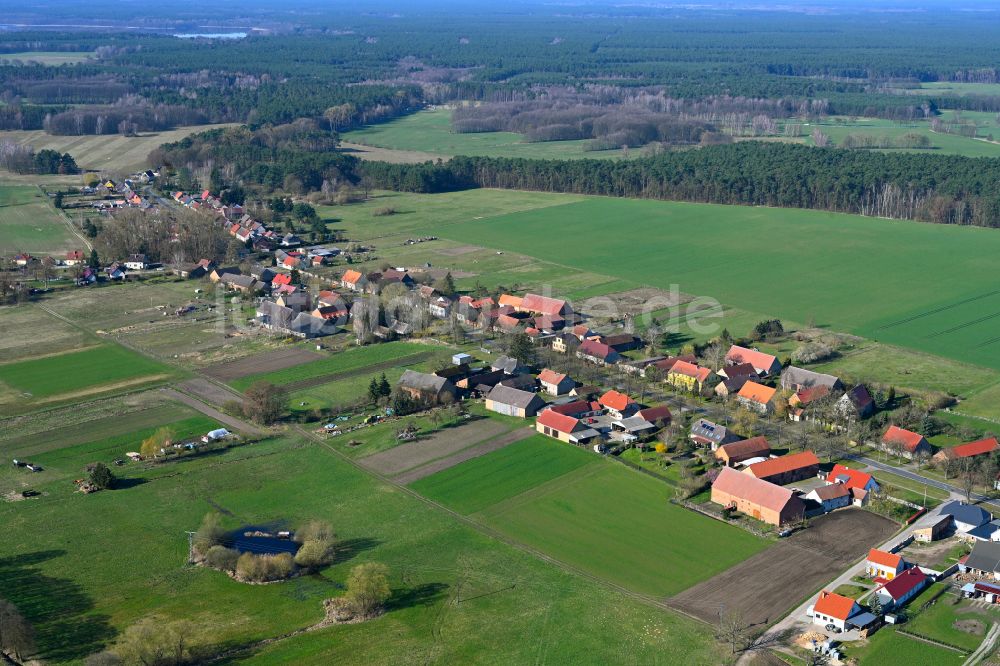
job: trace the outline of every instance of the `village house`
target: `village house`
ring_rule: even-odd
[[[667,405],[661,405],[657,406],[642,408],[635,415],[659,428],[663,428],[670,424],[672,417],[671,411]]]
[[[576,382],[569,377],[568,375],[556,372],[550,369],[546,368],[537,376],[542,390],[550,395],[557,396],[568,394],[570,390],[576,386]]]
[[[842,396],[838,401],[835,408],[841,417],[850,420],[858,420],[866,418],[872,415],[875,410],[875,402],[865,385],[859,384]]]
[[[622,419],[634,415],[638,408],[638,404],[627,395],[614,390],[609,390],[602,395],[599,399],[599,403],[615,418]]]
[[[36,261],[35,257],[27,253],[22,252],[15,255],[13,260],[15,265],[22,267],[27,266],[27,265]]]
[[[576,349],[580,342],[572,335],[568,333],[560,333],[552,336],[551,345],[553,351],[564,354],[568,352],[572,349]]]
[[[718,370],[718,376],[728,379],[735,379],[742,378],[745,380],[758,381],[762,378],[752,364],[748,363],[738,363],[734,365],[725,365]]]
[[[667,383],[679,389],[693,393],[702,393],[706,391],[708,382],[713,374],[710,369],[680,360],[675,363],[665,377]]]
[[[729,443],[741,440],[742,438],[724,426],[719,425],[705,419],[699,419],[692,424],[689,434],[689,438],[697,445],[706,446],[710,446],[712,451],[717,450],[718,446]]]
[[[969,504],[956,500],[949,502],[940,508],[940,514],[943,516],[949,516],[953,519],[956,530],[963,533],[967,533],[979,527],[990,523],[993,519],[992,514],[979,506]]]
[[[730,378],[724,378],[714,387],[714,393],[721,398],[728,398],[737,394],[747,382],[752,380],[745,376],[739,376]]]
[[[762,385],[751,381],[747,381],[737,394],[736,400],[743,407],[757,412],[765,415],[774,409],[773,400],[776,394],[776,389]]]
[[[881,449],[908,459],[931,454],[932,448],[928,441],[920,434],[891,425],[881,439]]]
[[[596,401],[579,400],[570,403],[556,404],[551,405],[546,409],[556,412],[560,414],[572,416],[575,418],[582,419],[599,415],[603,413],[603,407]]]
[[[727,467],[722,469],[712,486],[711,493],[712,502],[734,510],[771,525],[780,526],[802,520],[804,513],[804,504],[798,496],[789,489],[761,480]]]
[[[669,373],[675,364],[682,361],[692,364],[697,364],[697,357],[692,354],[670,357],[655,361],[644,369],[643,376],[647,376],[645,371],[651,367],[656,368],[665,378]]]
[[[309,293],[296,291],[297,292],[283,293],[275,300],[278,304],[292,309],[297,312],[309,312],[312,308]]]
[[[599,432],[585,425],[579,418],[559,413],[551,409],[544,409],[538,416],[536,423],[536,431],[547,436],[572,444],[583,444],[600,435]]]
[[[428,303],[428,312],[433,316],[440,319],[445,319],[449,317],[451,312],[452,302],[450,299],[444,296],[439,296]]]
[[[850,505],[852,500],[851,491],[842,485],[838,484],[828,484],[813,489],[804,496],[805,500],[817,503],[821,508],[824,514]]]
[[[505,415],[523,418],[533,417],[544,407],[545,403],[536,393],[521,390],[498,383],[487,395],[485,403],[486,409]]]
[[[585,340],[578,347],[576,353],[577,357],[595,364],[603,366],[617,364],[621,357],[618,352],[607,345],[593,340]]]
[[[258,291],[259,287],[256,279],[248,275],[230,274],[222,275],[221,283],[225,285],[228,289],[242,293],[249,294]]]
[[[223,276],[227,274],[234,274],[238,275],[242,273],[238,267],[216,267],[210,272],[209,276],[210,282],[217,283],[221,281]]]
[[[67,253],[63,261],[64,265],[69,266],[76,266],[85,263],[86,259],[83,250],[72,250]]]
[[[522,299],[519,305],[514,306],[516,310],[530,313],[538,315],[558,315],[563,317],[572,314],[572,309],[568,303],[564,300],[528,293]]]
[[[757,373],[762,377],[771,376],[780,372],[782,366],[776,357],[767,354],[760,351],[739,346],[733,345],[727,353],[725,359],[726,365],[738,365],[746,363],[752,365]]]
[[[186,269],[180,271],[181,277],[196,279],[202,278],[204,277],[216,269],[216,265],[214,261],[204,258]]]
[[[986,455],[1000,449],[1000,445],[996,437],[991,437],[943,449],[934,455],[932,459],[935,463],[942,464],[952,461]]]
[[[793,421],[798,422],[809,419],[807,409],[815,403],[831,394],[831,390],[825,386],[816,386],[812,387],[799,389],[788,399],[788,418]]]
[[[843,465],[838,463],[833,466],[826,478],[827,483],[832,484],[842,484],[850,490],[860,489],[866,492],[878,492],[880,488],[873,476],[862,471],[848,468]]]
[[[617,334],[609,336],[602,337],[599,341],[605,344],[620,353],[643,348],[643,341],[639,338],[630,334]]]
[[[928,578],[919,567],[913,567],[904,571],[878,589],[874,594],[886,611],[899,609],[908,601],[919,593],[928,582]]]
[[[340,282],[341,286],[352,291],[360,292],[364,290],[367,284],[367,280],[363,274],[357,270],[349,269],[342,275]]]
[[[759,479],[780,485],[784,485],[807,478],[816,476],[819,466],[819,460],[812,451],[807,450],[797,453],[768,459],[768,460],[750,465],[746,468],[745,473]]]
[[[815,603],[807,610],[807,614],[812,616],[813,623],[823,626],[832,625],[840,631],[846,631],[849,619],[863,612],[856,600],[823,589],[819,595]]]
[[[806,369],[790,366],[781,371],[780,383],[781,389],[795,391],[819,387],[824,387],[830,391],[843,391],[843,386],[839,378],[828,374],[819,373]]]
[[[399,388],[415,400],[432,405],[452,403],[458,397],[458,389],[452,382],[445,378],[432,374],[418,372],[405,369],[398,383]]]
[[[719,446],[714,451],[715,457],[728,467],[733,467],[742,462],[756,458],[767,458],[770,453],[769,443],[764,435]]]
[[[868,554],[865,565],[865,569],[866,575],[872,578],[880,578],[890,582],[907,568],[907,564],[902,557],[897,554],[884,551],[878,549],[872,548]]]
[[[109,280],[124,280],[126,276],[126,272],[124,267],[116,261],[106,268],[106,274]]]
[[[335,305],[318,305],[311,313],[312,316],[327,320],[334,320],[338,323],[342,324],[346,324],[349,318],[349,310],[345,304]]]

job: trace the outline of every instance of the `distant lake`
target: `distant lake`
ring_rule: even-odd
[[[217,39],[241,39],[247,36],[247,32],[230,32],[226,33],[196,33],[174,34],[174,37],[186,39],[206,38]]]

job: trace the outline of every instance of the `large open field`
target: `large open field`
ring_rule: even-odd
[[[585,151],[583,140],[540,142],[528,142],[522,135],[510,132],[452,133],[450,124],[452,112],[447,107],[425,110],[384,123],[345,133],[342,138],[348,142],[416,154],[427,157],[449,157],[455,155],[557,159],[604,158],[623,158],[622,150],[598,151]],[[377,159],[384,159],[387,155],[379,153]]]
[[[168,378],[172,373],[169,368],[116,345],[98,345],[84,349],[12,362],[0,365],[0,397],[3,412],[15,413],[50,404],[93,397],[106,392],[133,388]]]
[[[674,594],[766,548],[768,543],[737,528],[730,527],[670,503],[672,487],[611,462],[601,460],[571,446],[537,436],[455,466],[414,483],[413,488],[542,552],[596,576],[644,594],[663,596]]]
[[[84,248],[83,240],[74,234],[63,217],[46,198],[39,188],[28,185],[0,185],[0,250],[4,254],[13,254],[19,252],[42,254],[49,253],[60,256],[68,250]]]
[[[128,626],[154,613],[164,620],[184,618],[198,625],[197,641],[216,650],[246,648],[236,657],[264,663],[472,663],[563,663],[662,662],[665,653],[691,664],[717,664],[724,660],[708,629],[679,615],[638,602],[483,535],[400,490],[376,482],[324,449],[289,437],[160,466],[128,465],[122,473],[132,480],[122,489],[83,496],[62,487],[72,482],[60,477],[38,487],[49,494],[35,500],[0,504],[6,538],[0,541],[0,577],[4,582],[4,596],[17,604],[36,628],[40,655],[49,663],[77,662],[108,645]],[[186,567],[187,531],[196,527],[207,510],[225,511],[227,524],[288,524],[316,518],[332,522],[344,546],[336,563],[320,574],[273,585],[249,587],[211,570]],[[339,595],[349,568],[367,560],[389,565],[393,595],[387,614],[370,624],[334,626],[283,639],[278,637],[315,625],[322,617],[321,600]],[[86,444],[78,452],[53,452],[77,464],[113,454],[113,450],[89,450]],[[271,637],[279,640],[263,647],[253,645]],[[142,433],[122,433],[127,442]],[[372,631],[387,639],[371,641]]]
[[[47,148],[71,154],[80,168],[118,174],[127,174],[150,166],[147,162],[147,155],[160,144],[178,141],[193,133],[228,126],[224,125],[205,125],[178,128],[173,130],[147,133],[134,137],[124,137],[119,135],[57,136],[48,134],[41,130],[24,130],[0,131],[0,140],[9,140],[24,145],[29,145],[37,151]]]
[[[729,305],[800,321],[814,320],[820,325],[993,368],[1000,369],[1000,319],[993,313],[1000,304],[1000,290],[984,280],[1000,247],[1000,235],[992,230],[938,226],[809,211],[595,198],[581,202],[432,228],[442,236],[460,241],[524,253],[584,270],[642,282],[665,289],[676,283],[682,292],[715,297]],[[620,233],[607,233],[608,227],[624,230]]]
[[[91,52],[79,51],[75,52],[71,51],[24,51],[26,52],[8,53],[0,54],[0,63],[7,61],[19,61],[23,63],[39,64],[49,66],[55,66],[80,63],[92,58],[94,54]]]

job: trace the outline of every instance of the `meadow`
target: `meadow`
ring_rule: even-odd
[[[1000,235],[989,229],[960,228],[791,209],[771,209],[638,200],[595,199],[428,229],[450,239],[527,254],[576,268],[666,288],[675,283],[682,292],[713,297],[736,307],[802,322],[812,319],[821,326],[1000,370],[1000,318],[982,314],[1000,303],[1000,293],[981,279],[989,273],[1000,244]],[[608,234],[606,228],[625,222],[629,233]],[[600,244],[590,240],[600,234]]]
[[[0,131],[0,141],[8,140],[23,145],[30,145],[36,152],[44,149],[51,149],[72,155],[80,168],[117,175],[125,175],[150,167],[147,158],[150,152],[161,144],[179,141],[194,133],[233,125],[219,124],[217,125],[191,126],[158,132],[151,132],[132,137],[116,135],[57,136],[48,134],[42,130],[18,130]]]
[[[455,133],[451,131],[451,109],[436,108],[424,110],[384,123],[344,133],[341,138],[346,142],[405,152],[415,152],[425,156],[451,157],[455,155],[551,159],[622,158],[625,154],[620,150],[596,151],[584,151],[585,140],[529,142],[520,134],[509,132]]]
[[[83,241],[72,232],[63,216],[57,211],[38,187],[27,185],[8,185],[0,184],[0,247],[5,255],[23,252],[42,254],[49,253],[60,256],[70,249],[79,249],[84,247]]]
[[[80,51],[76,52],[68,51],[25,51],[27,52],[7,53],[0,54],[0,63],[7,61],[18,60],[22,62],[50,66],[56,66],[74,64],[84,62],[92,58],[94,54],[92,52]]]
[[[907,134],[919,134],[927,137],[931,147],[918,149],[886,148],[881,150],[922,154],[945,154],[972,157],[1000,157],[1000,145],[984,140],[990,133],[1000,137],[995,114],[981,114],[962,112],[962,119],[977,119],[977,138],[967,137],[956,134],[932,131],[929,121],[924,120],[900,122],[876,118],[861,118],[853,119],[834,117],[817,122],[810,122],[804,129],[808,131],[816,128],[832,139],[834,146],[841,145],[847,135],[897,138]],[[944,111],[940,117],[946,123],[951,119],[951,112]],[[813,146],[814,140],[809,137],[797,140]]]
[[[602,663],[630,660],[654,664],[667,654],[691,664],[717,664],[724,660],[707,628],[672,612],[641,603],[486,536],[400,490],[378,483],[320,446],[304,446],[299,438],[278,439],[158,466],[127,467],[135,480],[125,488],[86,496],[72,493],[0,505],[0,520],[5,526],[5,538],[0,541],[0,570],[5,596],[20,607],[36,628],[41,657],[51,664],[78,661],[110,644],[118,633],[145,616],[191,620],[198,628],[195,640],[216,650],[246,649],[233,657],[250,662],[334,663],[348,661],[371,663],[458,662],[524,663],[528,661]],[[342,544],[336,563],[319,574],[265,587],[242,585],[215,571],[185,566],[188,530],[195,529],[206,511],[223,510],[230,528],[249,523],[293,526],[313,517],[332,522]],[[393,595],[387,613],[369,624],[332,626],[255,648],[251,644],[311,626],[322,618],[321,600],[339,595],[349,568],[367,560],[388,564]],[[374,632],[391,640],[370,640]],[[570,623],[580,631],[565,632]]]
[[[463,514],[475,513],[586,465],[598,463],[598,458],[580,449],[556,442],[541,435],[535,435],[478,458],[470,460],[411,484],[412,489]]]
[[[173,373],[167,367],[116,345],[107,344],[70,352],[13,362],[0,365],[0,386],[4,412],[17,411],[68,400],[80,399],[119,389],[131,388],[168,378]]]

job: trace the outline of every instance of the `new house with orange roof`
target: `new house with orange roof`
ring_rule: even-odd
[[[867,575],[873,578],[881,578],[889,582],[907,568],[906,562],[897,554],[888,552],[873,548],[870,550],[866,560],[865,569]]]
[[[638,408],[638,404],[627,395],[615,390],[609,390],[599,398],[599,402],[610,414],[616,418],[625,418],[632,415]]]
[[[807,611],[807,615],[812,615],[813,623],[823,626],[832,625],[841,631],[846,630],[848,620],[862,612],[861,608],[855,600],[823,589],[816,601]]]
[[[826,481],[831,484],[837,483],[842,484],[850,490],[859,489],[869,492],[875,491],[876,492],[880,489],[879,485],[872,475],[858,470],[848,468],[843,465],[838,463],[831,469],[826,478]]]

